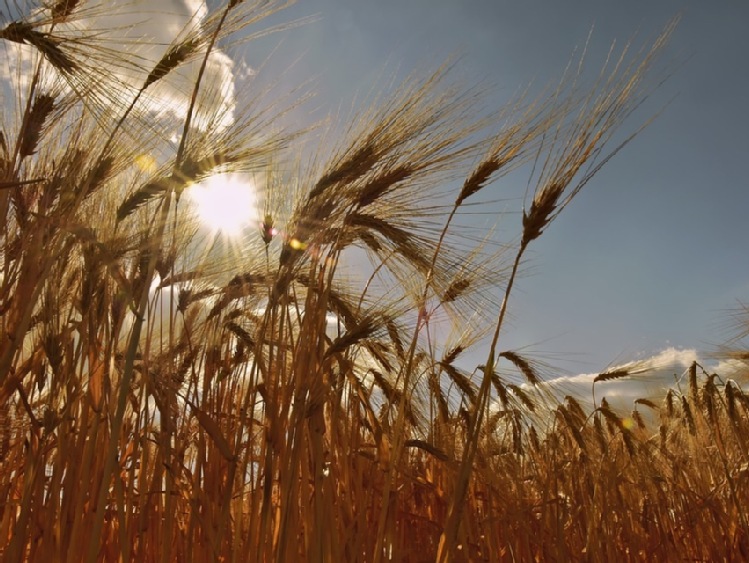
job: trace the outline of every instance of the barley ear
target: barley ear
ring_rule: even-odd
[[[188,39],[178,44],[171,46],[147,77],[143,87],[144,90],[154,83],[162,79],[186,60],[194,53],[198,46],[198,42],[193,39]]]
[[[52,6],[51,11],[54,22],[61,22],[68,19],[81,2],[81,0],[60,0]]]
[[[19,153],[21,157],[31,156],[35,153],[47,119],[54,109],[55,105],[55,99],[52,95],[46,94],[42,94],[37,96],[32,106],[23,130],[20,144]]]
[[[60,47],[61,40],[52,36],[52,35],[35,30],[31,23],[24,22],[13,22],[0,31],[0,39],[4,39],[21,44],[28,44],[33,46],[58,70],[65,74],[69,74],[76,70],[79,66]]]

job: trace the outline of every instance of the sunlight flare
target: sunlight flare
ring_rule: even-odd
[[[256,197],[256,188],[252,180],[245,175],[225,173],[212,176],[201,182],[190,187],[188,191],[189,196],[194,206],[196,215],[205,226],[213,231],[220,231],[229,237],[239,235],[244,227],[256,220],[257,210]]]

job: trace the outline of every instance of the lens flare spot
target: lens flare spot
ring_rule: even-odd
[[[157,164],[155,159],[150,155],[146,154],[142,154],[135,157],[135,163],[138,168],[142,171],[150,174],[155,172],[157,168]]]
[[[293,238],[289,241],[289,245],[292,249],[297,250],[304,250],[308,247],[307,243],[301,241],[295,238]]]

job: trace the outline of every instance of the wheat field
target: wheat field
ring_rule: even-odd
[[[582,79],[577,60],[541,98],[520,97],[487,116],[479,110],[479,92],[451,79],[450,64],[392,88],[345,124],[292,129],[280,126],[299,100],[244,92],[227,108],[227,93],[213,78],[222,54],[267,31],[262,20],[285,6],[280,0],[220,2],[159,51],[114,48],[125,27],[99,28],[108,11],[107,3],[64,0],[4,6],[15,17],[0,29],[6,66],[0,136],[0,551],[2,561],[357,562],[404,561],[736,561],[749,559],[749,398],[738,383],[693,363],[663,399],[640,398],[624,413],[594,394],[592,404],[549,392],[546,370],[532,358],[502,346],[507,310],[526,252],[611,157],[634,139],[649,119],[631,115],[652,90],[649,71],[676,25],[672,22],[652,44],[613,52],[593,80]],[[258,186],[258,218],[233,246],[205,231],[189,196],[203,181],[230,175],[251,175]],[[513,239],[498,247],[464,224],[473,202],[510,172],[531,165],[531,190]],[[739,362],[748,359],[742,331],[721,353]],[[629,378],[634,370],[614,369],[598,374],[595,383]],[[485,360],[472,368],[464,359],[479,354]]]

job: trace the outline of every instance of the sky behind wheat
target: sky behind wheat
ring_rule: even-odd
[[[373,89],[384,91],[383,78],[433,70],[450,57],[458,57],[452,74],[468,87],[478,83],[488,88],[485,109],[496,109],[530,85],[531,93],[555,82],[588,41],[586,61],[594,76],[614,40],[620,46],[635,35],[635,46],[645,45],[677,14],[682,18],[660,61],[662,74],[651,77],[652,86],[667,72],[674,72],[624,128],[629,132],[662,109],[660,116],[604,169],[531,249],[511,304],[511,319],[499,348],[520,350],[567,370],[571,374],[598,372],[613,364],[653,356],[672,358],[677,367],[694,358],[696,349],[702,357],[730,336],[728,311],[749,298],[749,263],[745,249],[749,226],[745,218],[749,203],[745,166],[749,152],[748,69],[749,43],[749,2],[737,0],[702,1],[496,0],[301,0],[272,18],[276,24],[314,15],[315,21],[252,43],[239,52],[244,59],[232,63],[219,52],[215,58],[216,73],[248,76],[250,66],[288,90],[311,78],[315,111],[292,113],[295,119],[311,121],[350,105]],[[146,31],[165,46],[173,39],[167,35],[203,5],[201,0],[168,0],[156,12],[149,2],[119,3],[147,14]],[[515,177],[488,187],[493,198],[509,198],[504,215],[485,219],[488,229],[498,222],[502,233],[519,233],[524,179]],[[669,349],[684,350],[682,354],[659,354]],[[243,88],[253,88],[253,82],[241,82]]]
[[[746,164],[749,153],[748,69],[749,43],[749,1],[705,1],[497,0],[346,0],[304,0],[282,14],[282,18],[318,15],[318,21],[286,33],[276,56],[303,55],[283,80],[314,76],[318,104],[332,110],[369,89],[387,68],[403,75],[413,70],[434,68],[452,54],[461,56],[455,70],[463,80],[492,84],[490,103],[502,104],[527,84],[544,87],[560,77],[564,68],[593,30],[587,53],[589,67],[596,71],[613,41],[622,44],[635,35],[635,45],[646,44],[677,14],[682,19],[661,60],[663,69],[674,73],[629,124],[632,129],[663,108],[662,114],[600,173],[532,248],[511,309],[512,320],[502,342],[505,348],[524,348],[574,373],[602,371],[607,365],[659,353],[671,347],[708,352],[731,336],[726,311],[749,299],[749,262],[745,248],[749,227],[745,218],[749,203]],[[515,192],[501,181],[491,187],[499,198]],[[521,218],[512,214],[501,220],[516,223],[519,231]]]

